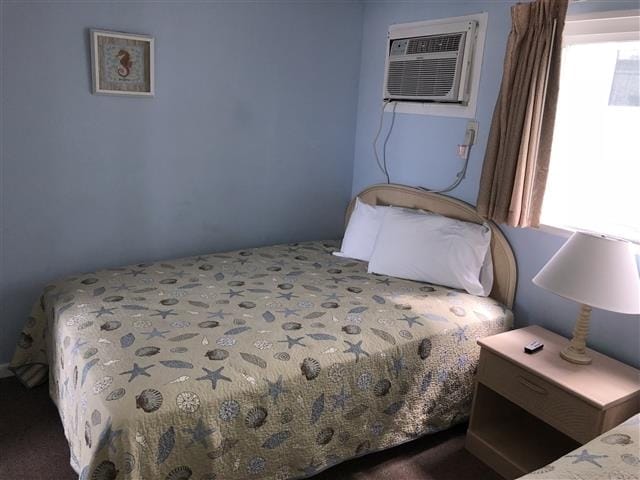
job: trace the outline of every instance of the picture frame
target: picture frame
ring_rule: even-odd
[[[91,48],[92,82],[93,94],[104,95],[115,95],[153,97],[155,93],[154,76],[154,38],[148,35],[90,29]]]

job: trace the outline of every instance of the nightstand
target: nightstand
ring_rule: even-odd
[[[567,362],[558,355],[569,340],[537,326],[530,326],[478,340],[481,350],[470,423],[466,439],[466,448],[506,479],[516,478],[547,464],[615,426],[640,410],[640,371],[606,356],[590,350],[593,361],[591,365],[578,365]],[[524,346],[534,340],[544,342],[544,348],[533,355],[524,353]]]

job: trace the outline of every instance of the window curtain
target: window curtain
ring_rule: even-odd
[[[508,38],[502,82],[492,121],[483,167],[477,204],[478,212],[486,218],[517,227],[538,226],[548,170],[559,85],[562,36],[568,0],[537,0],[530,3],[520,3],[511,7],[512,28]]]

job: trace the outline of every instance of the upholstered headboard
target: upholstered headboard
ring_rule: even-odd
[[[517,269],[514,254],[506,238],[495,223],[483,219],[477,212],[473,206],[462,201],[438,194],[428,192],[415,188],[401,185],[389,184],[382,184],[370,186],[357,195],[363,202],[373,205],[390,205],[408,208],[421,209],[460,220],[481,224],[485,223],[491,228],[492,234],[491,249],[494,271],[494,283],[490,297],[512,309],[515,295],[517,280]],[[346,215],[347,223],[355,204],[355,198],[350,202]]]

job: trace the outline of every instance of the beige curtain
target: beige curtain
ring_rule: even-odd
[[[521,227],[538,225],[547,176],[554,124],[559,82],[562,35],[567,7],[567,0],[537,0],[531,3],[520,3],[511,7],[512,27],[508,40],[501,86],[492,121],[480,184],[477,207],[480,214],[497,222]]]

